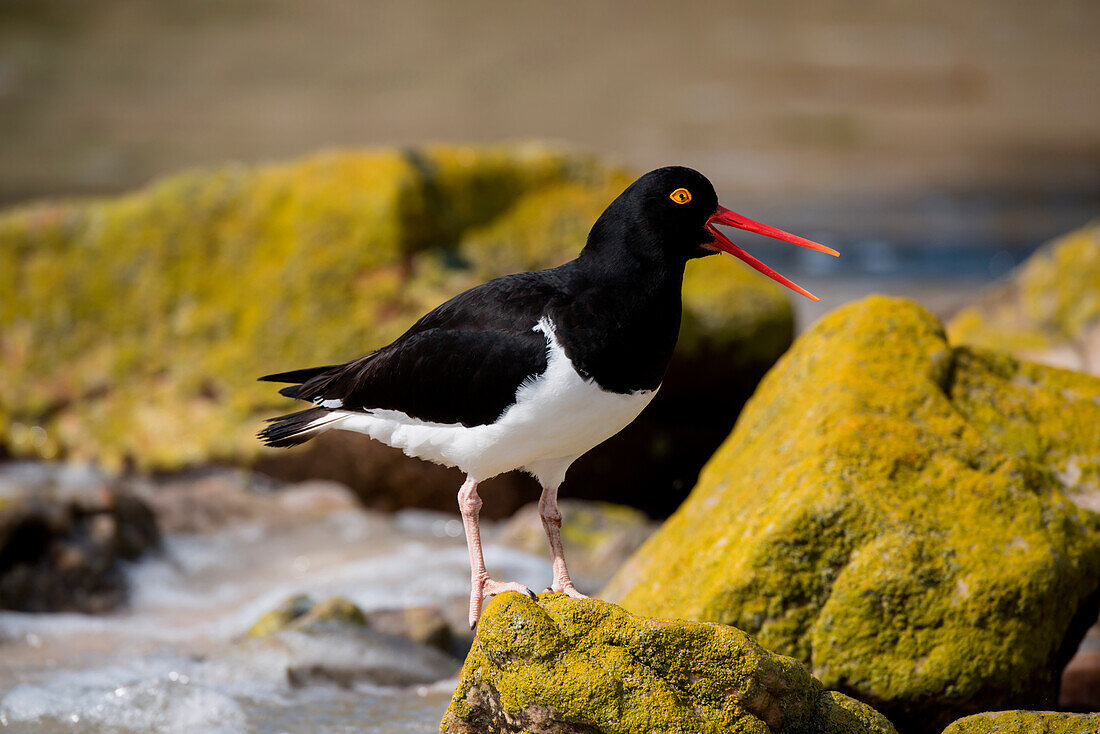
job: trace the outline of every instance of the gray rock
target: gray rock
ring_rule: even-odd
[[[126,581],[119,564],[124,560],[134,560],[159,545],[160,534],[153,514],[145,503],[118,486],[105,485],[100,474],[81,466],[17,463],[0,469],[0,608],[29,612],[76,611],[86,613],[102,613],[118,607],[126,600]]]

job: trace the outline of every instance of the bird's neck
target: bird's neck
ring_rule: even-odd
[[[591,252],[587,249],[575,262],[575,281],[569,301],[560,305],[551,316],[559,328],[559,335],[567,354],[579,372],[611,391],[622,393],[655,389],[659,386],[677,340],[681,317],[681,294],[684,264],[669,264],[638,258],[622,251]]]

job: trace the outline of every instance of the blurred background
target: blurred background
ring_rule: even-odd
[[[1059,269],[1016,270],[1047,241],[1087,225],[1100,211],[1100,6],[1092,0],[613,2],[264,0],[0,0],[0,610],[0,723],[17,731],[345,731],[348,720],[368,731],[431,731],[443,712],[470,638],[462,624],[469,566],[453,499],[462,477],[356,436],[330,434],[299,451],[261,453],[253,435],[261,419],[290,409],[257,375],[349,359],[393,338],[424,311],[465,287],[503,272],[553,265],[574,255],[600,208],[638,173],[672,163],[698,168],[714,182],[724,206],[836,248],[839,260],[739,232],[735,241],[822,298],[820,304],[793,296],[733,263],[688,272],[682,342],[660,396],[635,424],[576,464],[561,494],[589,500],[563,506],[570,559],[582,589],[595,592],[686,495],[760,379],[796,336],[829,310],[874,291],[914,297],[946,321],[951,338],[1100,374],[1100,237],[1095,226],[1065,239]],[[487,558],[493,573],[543,589],[547,567],[531,479],[510,474],[485,485]],[[1100,629],[1063,683],[1063,706],[1099,707]],[[351,600],[382,638],[339,624],[308,642],[284,634],[288,626],[359,619],[344,606],[314,603],[331,595]]]
[[[908,290],[916,283],[934,298],[1002,274],[1042,241],[1089,220],[1100,202],[1100,7],[1087,0],[976,2],[668,2],[616,3],[404,2],[200,0],[189,2],[7,0],[0,5],[0,199],[9,203],[45,195],[118,193],[183,167],[233,160],[253,162],[287,158],[328,147],[535,138],[558,141],[620,160],[638,171],[672,163],[694,166],[712,178],[728,207],[844,249],[845,258],[835,263],[777,247],[769,262],[822,282],[827,301],[865,286],[847,279],[872,276],[878,289]],[[806,323],[826,308],[799,303]]]

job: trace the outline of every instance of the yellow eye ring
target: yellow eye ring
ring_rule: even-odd
[[[668,197],[674,202],[681,205],[690,202],[692,198],[691,193],[685,188],[677,188]]]

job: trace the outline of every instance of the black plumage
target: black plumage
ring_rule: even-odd
[[[492,423],[513,403],[519,384],[540,374],[546,367],[546,336],[533,327],[548,316],[569,359],[580,374],[613,393],[657,389],[671,357],[680,325],[682,277],[687,260],[714,253],[702,247],[710,236],[702,224],[718,202],[708,181],[690,168],[659,169],[640,179],[615,200],[596,222],[579,257],[557,268],[502,277],[468,290],[429,312],[393,343],[366,356],[341,365],[305,369],[266,376],[260,380],[300,383],[280,391],[285,395],[317,403],[338,400],[340,410],[394,409],[425,421],[473,426]],[[686,183],[700,193],[686,208],[650,194],[650,189],[661,191]],[[674,213],[675,225],[691,214],[698,220],[698,228],[670,227],[667,218],[653,217],[653,209]],[[259,434],[270,445],[278,445],[279,422]],[[298,412],[285,418],[298,426]]]

